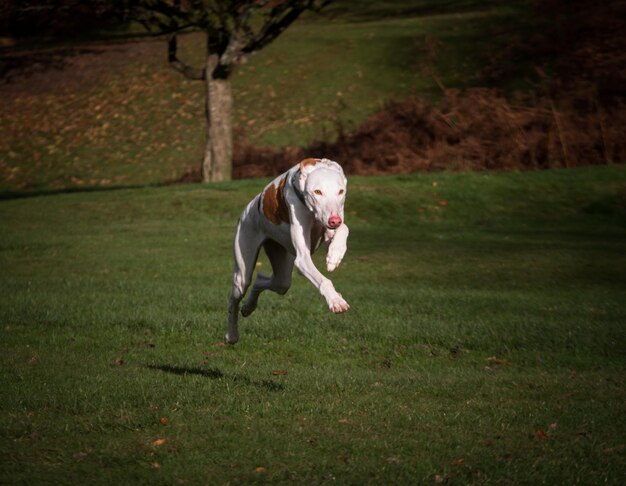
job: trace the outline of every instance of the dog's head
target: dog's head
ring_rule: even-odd
[[[344,216],[344,205],[347,188],[347,180],[341,167],[338,163],[327,159],[306,159],[301,162],[298,181],[300,190],[303,195],[306,206],[314,213],[316,220],[329,229],[336,229],[342,224]]]

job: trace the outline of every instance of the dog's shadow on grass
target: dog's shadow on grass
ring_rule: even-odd
[[[229,380],[247,385],[265,389],[269,391],[281,391],[285,389],[284,384],[268,380],[255,380],[245,375],[239,374],[227,374],[216,368],[185,367],[170,365],[153,365],[146,365],[149,369],[163,372],[182,376],[191,375],[201,376],[209,379],[218,380]]]

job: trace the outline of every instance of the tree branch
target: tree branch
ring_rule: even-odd
[[[228,77],[236,64],[240,63],[251,54],[262,49],[274,40],[306,10],[318,11],[333,0],[126,0],[135,19],[142,23],[153,34],[168,34],[168,61],[171,66],[189,79],[200,80],[210,77],[224,79]],[[208,72],[206,67],[198,69],[183,63],[177,56],[177,32],[196,28],[207,34],[207,53],[216,55],[219,60],[213,72]]]
[[[174,33],[168,40],[168,62],[173,68],[180,72],[186,77],[193,80],[204,80],[206,77],[206,70],[192,67],[184,63],[177,58],[177,37]]]
[[[242,53],[248,54],[262,49],[270,43],[276,38],[299,17],[303,11],[312,7],[315,2],[311,0],[287,1],[281,3],[273,7],[267,20],[256,36],[249,41],[242,49]]]

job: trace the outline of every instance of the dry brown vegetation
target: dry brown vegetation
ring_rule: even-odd
[[[466,91],[447,90],[441,103],[436,105],[419,98],[389,103],[386,108],[368,118],[352,133],[341,133],[335,142],[318,142],[306,148],[290,148],[282,151],[238,145],[235,156],[235,176],[240,178],[270,175],[288,168],[293,162],[311,154],[321,154],[341,161],[350,174],[375,174],[446,170],[518,170],[604,164],[626,160],[626,147],[622,130],[626,122],[626,111],[621,101],[612,107],[602,106],[595,92],[585,90],[569,93],[561,99],[546,96],[536,97],[519,95],[511,101],[494,89],[471,89]]]

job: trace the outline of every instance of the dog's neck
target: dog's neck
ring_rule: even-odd
[[[292,177],[292,183],[291,185],[296,195],[301,202],[306,206],[305,197],[304,199],[304,194],[300,189],[300,180],[299,182],[300,174],[300,170],[297,170]]]

